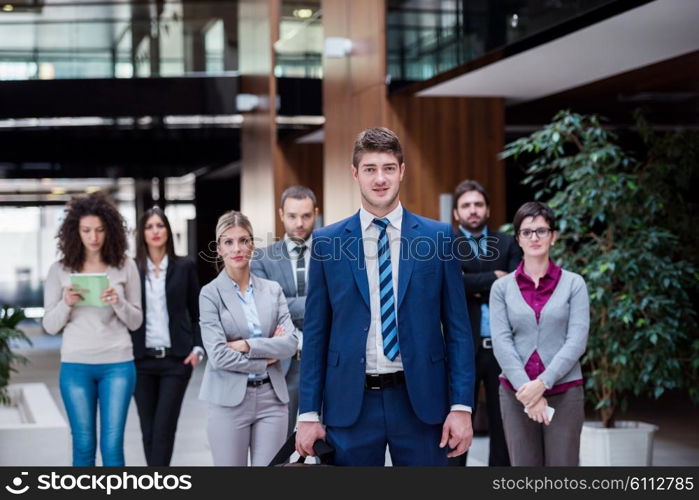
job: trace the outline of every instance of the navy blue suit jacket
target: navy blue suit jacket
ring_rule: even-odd
[[[426,424],[442,424],[453,403],[473,406],[474,358],[469,321],[459,263],[453,257],[454,235],[449,225],[415,215],[404,209],[401,230],[401,245],[397,296],[398,338],[409,397],[416,416]],[[300,413],[322,410],[324,424],[341,427],[351,426],[358,418],[362,406],[366,366],[366,345],[370,322],[369,292],[359,214],[314,232],[306,306],[300,384]]]

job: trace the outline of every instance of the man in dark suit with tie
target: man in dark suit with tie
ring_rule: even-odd
[[[311,234],[313,230],[318,212],[316,197],[312,190],[306,187],[297,185],[286,188],[281,197],[279,215],[285,229],[285,234],[283,239],[257,252],[251,264],[251,271],[257,276],[278,282],[281,286],[287,301],[292,321],[299,332],[299,352],[301,346],[307,290],[308,266],[310,255]],[[298,406],[299,365],[299,353],[293,357],[281,360],[283,370],[285,374],[289,395],[289,436],[295,429]]]
[[[458,247],[464,286],[466,293],[476,358],[476,367],[475,392],[482,380],[485,388],[490,443],[489,466],[509,466],[510,464],[501,418],[498,393],[500,368],[493,353],[490,335],[488,302],[491,286],[495,280],[515,270],[522,257],[520,249],[512,236],[491,230],[487,226],[490,214],[490,202],[488,194],[478,181],[465,180],[456,187],[454,194],[453,216],[458,226],[459,238]],[[452,465],[465,465],[466,455],[452,459]]]
[[[459,265],[453,254],[455,242],[451,226],[410,213],[400,204],[399,191],[405,170],[401,145],[395,134],[386,128],[371,128],[361,133],[355,142],[351,169],[361,195],[362,208],[349,218],[314,232],[304,327],[303,358],[301,364],[300,401],[296,449],[301,455],[312,456],[315,439],[326,439],[335,450],[335,465],[384,466],[387,445],[394,466],[447,465],[448,457],[462,455],[472,441],[471,410],[473,403],[473,347]],[[321,409],[324,427],[320,422]]]

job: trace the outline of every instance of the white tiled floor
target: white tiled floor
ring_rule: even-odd
[[[213,465],[206,434],[206,420],[207,404],[197,399],[204,368],[201,364],[194,373],[187,390],[181,411],[172,462],[172,466],[204,466]],[[19,349],[31,362],[27,365],[19,368],[19,372],[12,377],[12,383],[43,382],[47,385],[61,412],[65,415],[58,384],[60,338],[43,334],[40,327],[27,323],[23,328],[34,344],[31,348],[24,347]],[[135,403],[131,403],[127,420],[125,435],[125,458],[127,465],[138,466],[146,465],[141,442],[141,435]],[[469,456],[469,465],[484,465],[487,461],[487,438],[475,438],[472,452]],[[390,465],[390,458],[387,452],[387,465]],[[36,466],[41,464],[39,455]]]
[[[695,425],[699,417],[699,408],[689,406],[680,412],[652,404],[633,411],[632,417],[652,422],[661,427],[655,438],[653,465],[699,465],[699,426]],[[172,464],[174,466],[203,466],[212,465],[211,457],[206,435],[206,404],[197,398],[203,372],[203,364],[194,373],[187,390],[180,417]],[[19,373],[13,375],[12,382],[45,382],[60,409],[64,413],[58,386],[58,379],[60,338],[44,334],[38,325],[27,324],[22,326],[33,342],[33,347],[20,349],[30,360],[29,364],[19,368]],[[137,412],[133,402],[129,408],[125,437],[125,452],[126,464],[135,466],[145,465]],[[483,466],[487,465],[488,437],[476,437],[468,456],[468,466]],[[37,465],[41,465],[41,457],[37,456]],[[387,453],[387,465],[391,464]]]

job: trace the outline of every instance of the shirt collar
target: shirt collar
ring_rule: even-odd
[[[463,226],[459,225],[459,228],[464,235],[468,238],[474,238],[472,239],[483,237],[487,237],[488,235],[488,230],[487,225],[480,234],[480,235],[476,236],[472,233],[466,230]]]
[[[560,275],[562,271],[560,266],[555,264],[552,259],[549,259],[549,265],[546,272],[542,277],[541,280],[556,280]],[[532,278],[524,272],[524,260],[523,258],[515,271],[515,279],[525,278],[533,282]]]
[[[287,250],[290,255],[294,252],[297,247],[300,246],[297,242],[293,240],[285,233],[284,237],[284,241],[286,245]],[[304,244],[308,250],[311,247],[312,235],[304,241],[303,246]]]
[[[166,253],[160,264],[159,268],[161,272],[167,270],[168,264],[168,256]],[[146,261],[148,273],[149,272],[154,272],[155,270],[155,265],[148,256]]]
[[[233,286],[235,291],[239,291],[240,289],[239,285],[232,279],[229,276],[229,278],[233,284]],[[253,288],[252,275],[251,277],[248,286],[247,290],[246,288],[246,293],[249,291],[253,290]]]
[[[402,222],[403,212],[402,204],[399,202],[396,208],[383,217],[389,220],[390,225],[400,231]],[[369,212],[362,206],[359,213],[362,230],[365,231],[373,225],[373,220],[377,217]]]

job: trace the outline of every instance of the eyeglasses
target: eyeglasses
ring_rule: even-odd
[[[551,228],[542,227],[534,230],[528,229],[524,229],[519,231],[519,236],[526,239],[531,239],[535,233],[540,240],[549,236],[551,232]]]

